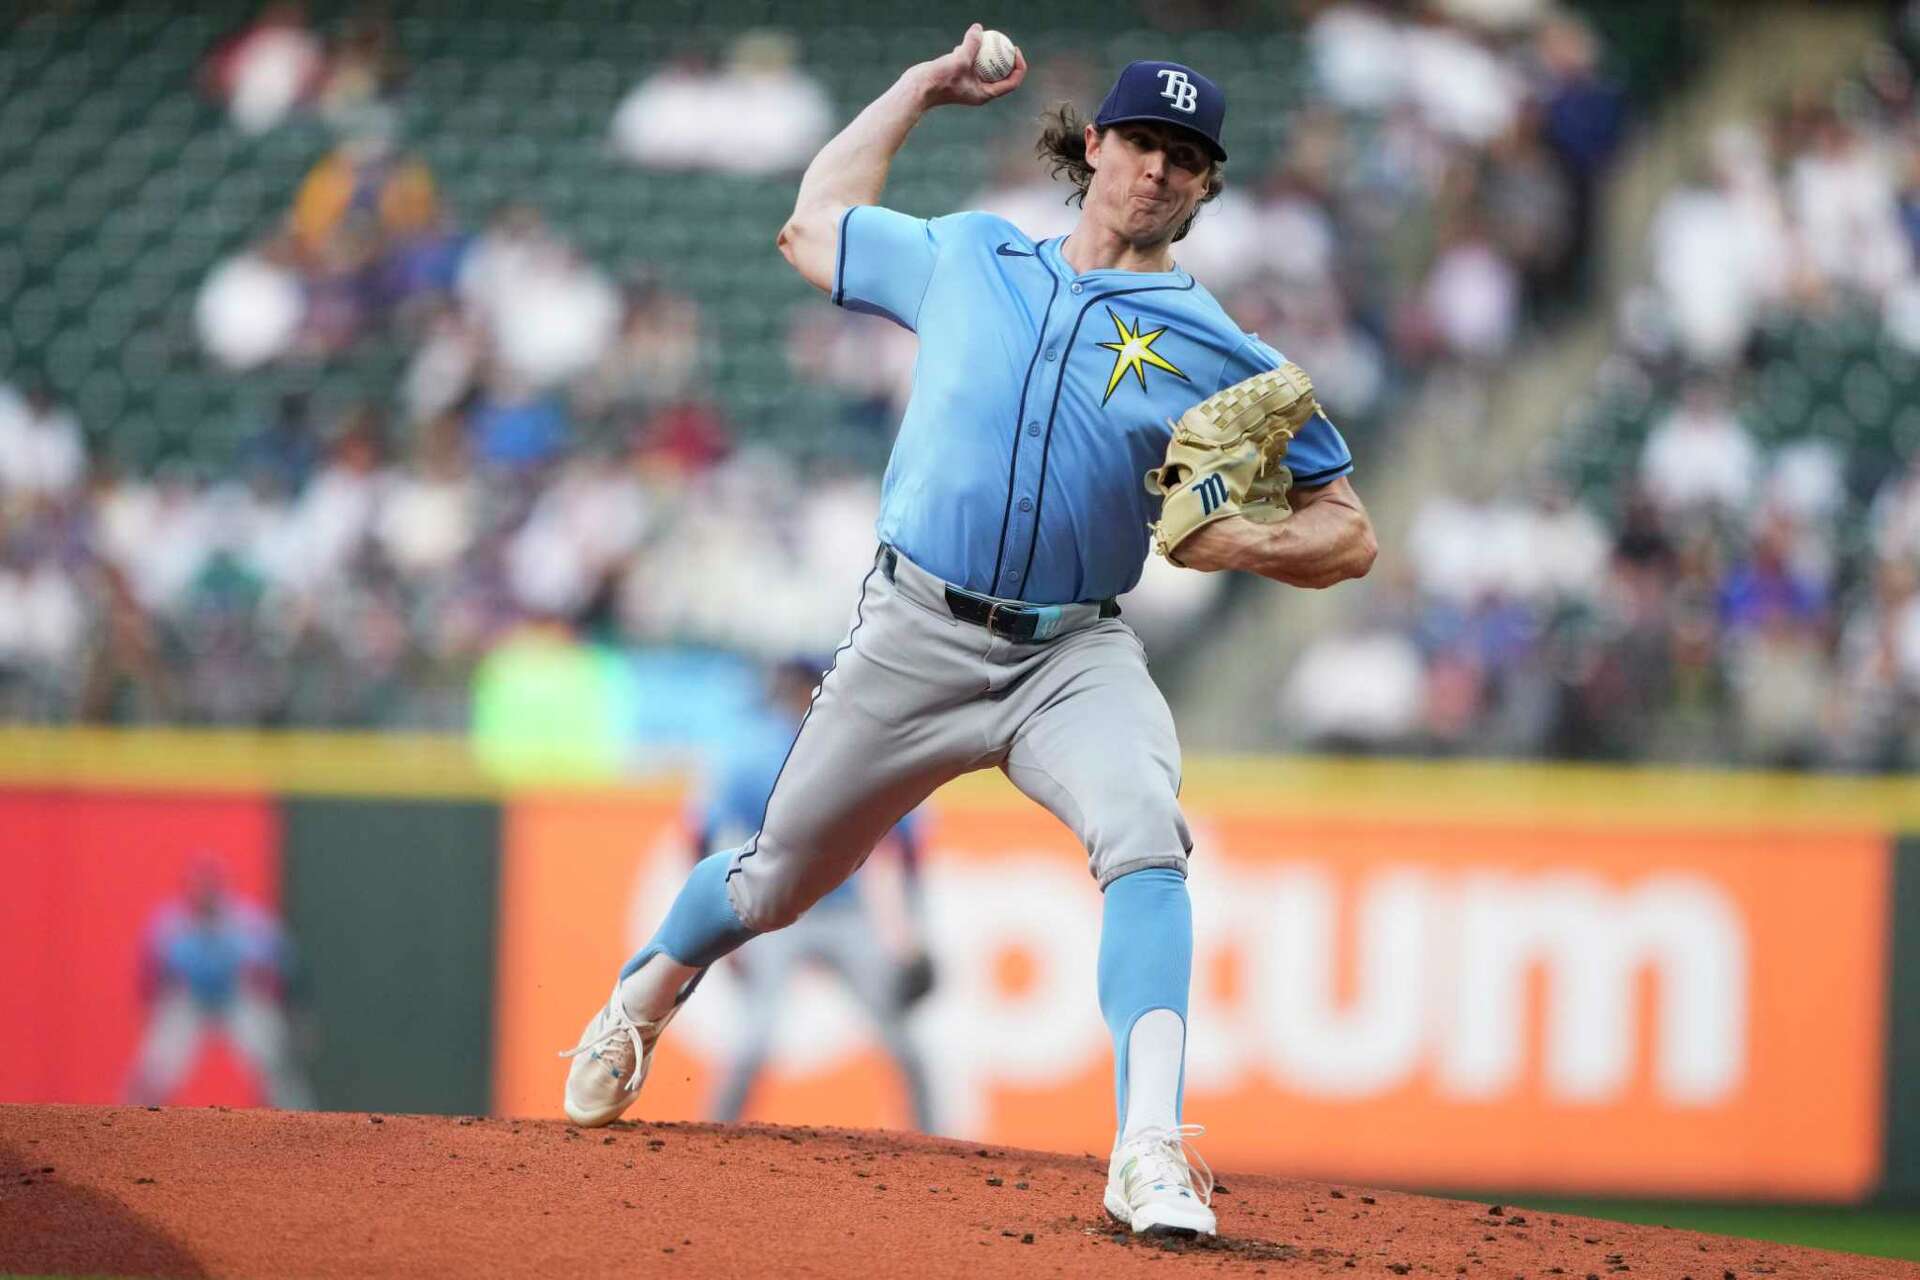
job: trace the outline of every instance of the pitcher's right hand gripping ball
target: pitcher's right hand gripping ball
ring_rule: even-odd
[[[1179,546],[1200,527],[1234,516],[1271,524],[1291,514],[1286,495],[1292,484],[1291,472],[1281,462],[1294,435],[1319,408],[1309,376],[1298,365],[1288,363],[1226,387],[1187,410],[1175,424],[1163,465],[1145,473],[1146,491],[1163,496],[1161,520],[1151,526],[1155,551],[1176,565]]]

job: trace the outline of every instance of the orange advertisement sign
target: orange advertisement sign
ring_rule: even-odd
[[[1890,855],[1876,833],[1316,819],[1309,824],[1196,811],[1192,880],[1197,945],[1184,1118],[1208,1125],[1205,1150],[1216,1167],[1274,1169],[1334,1179],[1439,1186],[1843,1199],[1868,1191],[1879,1167]],[[1101,1152],[1112,1139],[1111,1047],[1094,995],[1101,902],[1070,836],[1038,808],[977,804],[940,807],[930,827],[929,924],[944,980],[914,1024],[931,1066],[944,1130],[981,1140],[1073,1151]],[[503,901],[497,1104],[508,1113],[557,1114],[566,1049],[625,957],[649,934],[688,866],[675,805],[666,799],[553,797],[520,801],[510,810]],[[749,1116],[794,1123],[904,1124],[903,1095],[853,1002],[822,975],[805,975],[793,984],[771,1073]],[[656,1118],[698,1119],[737,1032],[738,995],[725,965],[716,968],[664,1041],[641,1109]]]

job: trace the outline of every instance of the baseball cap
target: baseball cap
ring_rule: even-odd
[[[1200,135],[1217,161],[1228,159],[1219,139],[1227,105],[1224,93],[1213,81],[1184,65],[1165,61],[1142,60],[1129,63],[1120,73],[1092,123],[1098,128],[1129,121],[1156,120],[1181,127]]]

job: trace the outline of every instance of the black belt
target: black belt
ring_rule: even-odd
[[[992,633],[1018,642],[1052,639],[1060,623],[1061,607],[1007,602],[950,585],[945,585],[945,601],[954,618],[984,627]],[[890,582],[894,579],[898,555],[892,547],[885,547],[881,556],[882,566]],[[1110,598],[1099,602],[1099,616],[1103,619],[1120,616],[1121,610],[1116,600]]]

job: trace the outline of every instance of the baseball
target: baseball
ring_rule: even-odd
[[[1014,44],[1006,35],[996,30],[988,30],[983,33],[974,64],[975,72],[983,82],[996,82],[1005,78],[1013,71],[1016,61]]]

